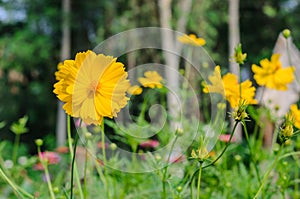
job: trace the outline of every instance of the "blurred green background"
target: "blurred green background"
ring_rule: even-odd
[[[48,137],[55,139],[57,100],[52,92],[55,81],[54,73],[56,69],[57,63],[61,61],[63,16],[62,1],[58,0],[0,0],[0,7],[0,121],[5,121],[7,125],[0,131],[0,139],[13,139],[14,135],[9,130],[10,125],[19,118],[25,115],[29,115],[28,127],[30,131],[22,136],[22,142],[31,145],[34,139]],[[84,1],[74,0],[69,3],[71,8],[69,16],[70,24],[70,58],[74,58],[76,52],[94,48],[98,44],[110,36],[126,30],[138,27],[160,26],[158,1],[138,0],[98,0]],[[278,35],[284,28],[290,28],[295,44],[299,47],[300,37],[300,0],[240,0],[240,32],[243,49],[248,54],[246,67],[253,63],[258,63],[261,58],[270,57]],[[219,0],[194,0],[191,11],[188,15],[187,29],[186,33],[194,33],[206,39],[205,48],[216,63],[224,67],[228,67],[228,7],[229,1]],[[176,29],[175,22],[180,17],[179,0],[173,0],[172,5],[172,28]]]

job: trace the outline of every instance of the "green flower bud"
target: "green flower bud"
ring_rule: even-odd
[[[178,136],[182,136],[184,133],[182,128],[177,128],[176,131],[176,135]]]
[[[35,143],[37,146],[42,146],[43,144],[43,140],[41,139],[37,139],[36,138]]]
[[[109,146],[109,148],[113,151],[115,151],[117,149],[117,145],[115,143],[111,143]]]
[[[85,138],[88,140],[92,138],[92,134],[90,132],[86,132],[85,134]]]
[[[284,29],[282,33],[283,35],[286,39],[290,37],[291,33],[292,32],[288,29]]]

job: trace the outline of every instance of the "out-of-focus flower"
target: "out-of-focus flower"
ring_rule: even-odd
[[[65,146],[60,146],[62,147],[57,147],[55,150],[56,152],[64,154],[67,153],[69,153],[69,148]]]
[[[294,74],[295,68],[292,66],[284,68],[282,68],[282,65],[279,58],[280,58],[280,54],[274,54],[271,56],[271,60],[265,59],[261,60],[260,63],[261,67],[255,64],[252,65],[252,70],[254,73],[254,78],[256,81],[258,85],[267,87],[267,88],[279,90],[286,90],[289,88],[286,86],[294,80]]]
[[[40,160],[41,160],[47,163],[47,165],[58,164],[60,162],[61,158],[56,152],[53,152],[48,151],[44,152],[41,152],[39,156]],[[43,164],[40,162],[35,165],[34,164],[34,169],[37,170],[44,170]]]
[[[221,78],[221,73],[220,66],[216,66],[213,75],[208,77],[208,78],[211,83],[210,85],[205,83],[203,83],[204,89],[203,87],[203,92],[208,93],[219,93],[225,97],[225,98],[229,103],[232,108],[238,107],[240,99],[244,101],[248,104],[255,104],[258,102],[254,99],[256,90],[255,88],[250,80],[247,80],[239,84],[237,76],[231,73],[228,73],[222,77]]]
[[[11,168],[15,165],[14,164],[12,160],[5,160],[3,164],[3,165],[6,169],[10,169]]]
[[[300,111],[297,106],[298,105],[294,104],[292,106],[291,104],[290,110],[292,115],[294,119],[294,125],[296,128],[300,129]]]
[[[204,46],[206,43],[205,39],[201,38],[197,38],[195,34],[190,34],[188,35],[184,34],[183,36],[179,36],[178,39],[178,41],[184,44],[187,44],[197,46]]]
[[[229,142],[230,139],[230,134],[222,134],[220,135],[219,136],[219,140],[223,142],[227,142],[225,143]],[[230,142],[235,142],[236,141],[235,137],[232,137],[231,141]]]
[[[146,71],[144,74],[145,77],[142,77],[138,78],[138,80],[142,85],[142,86],[146,87],[155,88],[162,88],[163,84],[162,86],[162,81],[163,79],[157,71]]]
[[[127,91],[130,95],[140,95],[141,94],[143,90],[140,86],[136,85],[129,87]]]
[[[210,85],[203,82],[204,86],[203,91],[205,93],[219,93],[225,96],[225,90],[223,81],[221,75],[221,70],[219,65],[217,65],[214,70],[214,73],[208,77],[208,81],[209,80],[211,84]]]
[[[159,141],[155,140],[146,140],[148,141],[141,142],[139,145],[140,147],[147,148],[157,148],[159,145]]]
[[[99,54],[98,55],[91,51],[87,51],[82,53],[77,53],[75,60],[67,60],[62,64],[58,64],[58,70],[55,74],[56,78],[58,81],[54,86],[54,92],[61,101],[65,103],[63,107],[67,114],[72,115],[70,116],[81,118],[86,124],[101,124],[103,117],[110,117],[108,118],[116,117],[117,113],[126,105],[129,99],[126,95],[126,92],[130,84],[127,78],[128,74],[125,72],[124,65],[120,62],[116,62],[116,58]]]
[[[28,158],[26,156],[22,156],[18,158],[18,163],[21,165],[26,165],[28,161]]]

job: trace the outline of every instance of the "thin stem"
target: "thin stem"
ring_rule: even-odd
[[[73,182],[74,174],[74,170],[76,155],[75,156],[76,152],[78,140],[78,136],[79,137],[77,133],[76,132],[74,144],[73,153],[74,154],[72,158],[71,171],[71,187],[70,194],[70,198],[73,199]]]
[[[14,145],[13,150],[12,159],[15,166],[17,158],[18,152],[18,151],[20,140],[20,134],[16,134],[15,137]]]
[[[197,199],[200,199],[200,185],[201,181],[202,167],[202,162],[200,162],[200,166],[198,176],[197,192]]]
[[[269,168],[264,176],[264,177],[260,186],[257,192],[253,198],[253,199],[257,199],[262,191],[263,188],[271,172],[274,168],[276,166],[277,162],[279,159],[279,157],[283,148],[283,143],[280,147],[280,148],[275,158],[275,159]]]
[[[297,192],[298,194],[299,187],[298,183],[296,183],[298,182],[294,183],[294,187],[295,199],[296,197]],[[296,163],[298,167],[299,168],[300,168],[299,159],[296,155],[293,155],[293,158]],[[295,177],[293,178],[298,179],[299,177],[299,169],[295,169]]]
[[[255,170],[256,174],[257,177],[260,184],[261,184],[260,174],[255,160],[253,154],[253,153],[250,142],[247,127],[246,129],[246,124],[244,120],[242,120],[242,123],[246,138],[248,149],[249,147],[249,151],[250,157],[254,165]]]
[[[143,102],[142,105],[140,114],[137,120],[137,123],[140,124],[145,120],[145,114],[147,106],[148,101],[148,97],[146,97],[145,97]],[[148,90],[145,95],[146,96],[147,96],[147,95],[149,92],[149,90]]]
[[[104,118],[102,119],[101,128],[101,140],[102,148],[102,152],[104,167],[103,167],[105,177],[105,181],[107,194],[107,198],[110,198],[109,188],[108,183],[107,176],[105,174],[107,174],[106,172],[107,160],[106,155],[105,140],[105,133],[104,122]]]
[[[220,154],[215,160],[208,164],[202,167],[204,168],[201,169],[204,169],[215,164],[223,155],[227,149],[230,144],[235,131],[237,126],[239,122],[240,121],[236,121],[234,125],[233,129],[230,135],[230,137],[223,150]]]
[[[102,152],[104,165],[104,169],[107,164],[106,154],[105,145],[105,138],[104,123],[104,119],[102,119],[101,128],[101,138]]]
[[[51,181],[50,175],[49,173],[48,166],[46,161],[47,161],[49,160],[45,160],[42,156],[41,153],[40,146],[38,146],[37,149],[39,157],[40,160],[43,166],[44,170],[47,183],[51,198],[51,199],[55,199],[55,197],[52,186]]]
[[[75,158],[75,155],[72,144],[71,127],[71,119],[69,115],[67,117],[67,129],[68,143],[70,154],[71,160],[73,163],[73,159]],[[74,172],[76,183],[77,185],[79,190],[80,198],[84,198],[83,195],[82,191],[81,186],[80,180],[78,174],[76,163],[74,163],[74,171],[72,171],[72,175]],[[71,183],[71,188],[73,188],[73,180]],[[73,199],[71,196],[70,199]]]
[[[192,175],[190,190],[191,198],[192,199],[193,199],[193,189],[194,183],[195,177],[194,179]]]
[[[86,147],[85,152],[85,158],[84,173],[84,183],[83,188],[84,198],[87,198],[87,185],[86,187],[87,183],[87,168],[88,160],[87,162],[88,156],[88,151]],[[86,145],[87,148],[88,146],[88,139],[86,142],[87,147]]]
[[[239,80],[239,88],[240,96],[240,100],[242,100],[242,86],[241,85],[242,79],[240,65],[238,62],[238,66]]]
[[[164,170],[163,174],[162,183],[163,188],[162,197],[164,199],[166,198],[166,187],[165,182],[166,184],[166,178],[169,165],[170,158],[176,142],[178,138],[177,134],[171,146],[170,152],[169,152],[167,160],[167,165]]]
[[[33,197],[32,195],[28,193],[24,190],[16,185],[15,183],[11,181],[9,177],[7,177],[7,176],[4,172],[0,166],[0,175],[4,181],[6,181],[12,188],[15,193],[23,199],[23,197],[24,199],[23,194],[27,197],[33,199],[34,199],[34,195]]]

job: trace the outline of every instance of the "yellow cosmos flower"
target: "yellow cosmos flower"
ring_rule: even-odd
[[[271,60],[265,59],[261,60],[260,63],[261,67],[258,66],[254,64],[252,66],[252,70],[254,73],[254,78],[259,86],[266,86],[267,88],[279,90],[286,90],[289,88],[286,86],[294,80],[294,74],[295,68],[291,66],[290,67],[282,68],[282,65],[279,59],[280,58],[280,54],[273,54],[271,58]]]
[[[206,42],[203,38],[197,38],[195,34],[191,34],[187,35],[186,34],[182,36],[180,36],[178,37],[178,41],[184,44],[187,44],[197,46],[203,46],[207,43]]]
[[[162,86],[163,86],[161,82],[162,82],[163,78],[161,77],[157,71],[146,71],[144,74],[145,77],[138,78],[138,80],[142,85],[142,86],[146,87],[155,88],[162,88]]]
[[[225,98],[229,103],[232,108],[238,107],[240,100],[244,101],[248,104],[256,104],[257,102],[254,98],[256,89],[252,86],[252,82],[249,80],[247,80],[239,84],[237,76],[231,73],[229,73],[221,77],[221,73],[220,66],[216,66],[214,71],[214,75],[210,76],[208,78],[211,83],[211,85],[204,84],[203,92],[208,93],[219,93],[225,97]]]
[[[140,95],[141,94],[143,90],[140,86],[136,85],[129,87],[127,91],[130,95]]]
[[[293,114],[294,120],[294,126],[299,129],[300,129],[300,111],[297,106],[298,105],[295,104],[291,105],[290,109],[292,116]]]
[[[58,64],[58,70],[55,74],[58,81],[54,86],[54,92],[61,101],[65,103],[63,107],[66,113],[74,117],[78,117],[88,124],[101,124],[103,117],[115,117],[120,110],[126,105],[129,98],[126,97],[126,92],[130,84],[127,78],[128,74],[124,71],[124,66],[121,62],[116,62],[116,58],[99,54],[98,55],[91,51],[87,51],[82,53],[77,53],[75,60],[67,60],[62,64]]]
[[[220,67],[221,66],[217,65],[214,70],[214,71],[213,75],[209,76],[208,78],[211,83],[211,85],[204,84],[203,92],[206,93],[212,92],[217,93],[219,93],[225,96],[225,92],[223,82],[221,75],[221,72]]]

